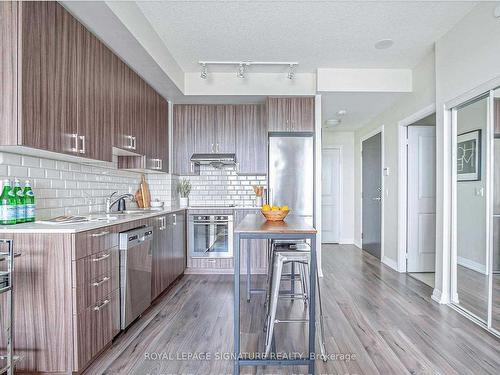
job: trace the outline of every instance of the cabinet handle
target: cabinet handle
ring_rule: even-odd
[[[214,153],[214,144],[211,144],[211,152]]]
[[[218,154],[219,150],[219,145],[217,142],[216,147],[216,151]]]
[[[194,173],[194,163],[192,162],[190,162],[190,172],[193,173]]]
[[[71,135],[72,141],[74,141],[74,147],[71,147],[70,150],[72,152],[78,153],[78,134],[74,133],[72,134]]]
[[[109,256],[110,258],[110,253],[106,253],[108,254],[105,254],[99,257],[95,258],[92,259],[93,262],[98,262],[108,258]]]
[[[103,301],[103,303],[94,307],[94,311],[99,311],[110,302],[110,301],[106,299],[106,300]]]
[[[133,137],[129,135],[126,136],[127,140],[127,144],[126,148],[132,149],[133,147],[133,141],[132,139]]]
[[[91,237],[101,237],[110,233],[109,231],[102,231],[102,232],[91,234]]]
[[[136,138],[135,136],[131,136],[131,149],[136,150]]]
[[[92,283],[92,286],[97,287],[106,282],[111,279],[109,278],[111,277],[105,276],[107,277],[103,277],[100,281]]]
[[[173,214],[173,220],[174,218],[173,225],[175,225],[177,224],[177,218],[176,214]]]
[[[79,136],[80,141],[81,139],[82,145],[82,146],[80,150],[79,151],[80,154],[85,154],[86,152],[86,137],[84,136]]]

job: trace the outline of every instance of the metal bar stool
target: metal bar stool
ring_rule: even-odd
[[[304,307],[307,307],[308,300],[307,293],[309,289],[308,281],[309,279],[310,247],[306,242],[299,243],[275,244],[271,247],[272,251],[271,257],[272,261],[270,269],[270,274],[268,288],[268,293],[266,313],[266,323],[265,358],[269,356],[273,343],[274,325],[280,323],[305,323],[309,319],[292,319],[284,320],[276,319],[276,313],[279,299],[285,297],[294,296],[294,293],[287,293],[283,296],[280,290],[280,286],[283,275],[283,266],[288,263],[297,264],[299,271],[299,280],[301,283],[302,296],[304,301]],[[320,317],[319,321],[320,329],[319,336],[322,360],[327,361],[327,354],[324,339],[324,324],[322,304],[320,288],[318,275],[316,276],[317,290],[319,305],[319,311]],[[300,294],[294,292],[295,296]]]

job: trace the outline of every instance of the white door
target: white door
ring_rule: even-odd
[[[324,149],[322,152],[322,243],[338,243],[340,238],[340,209],[339,205],[340,199],[340,149]]]
[[[435,184],[436,178],[436,149],[435,126],[408,126],[408,130],[407,199],[408,220],[407,237],[407,272],[435,272],[435,244],[436,210]]]

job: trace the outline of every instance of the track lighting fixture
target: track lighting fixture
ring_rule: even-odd
[[[205,63],[202,63],[201,66],[202,66],[201,69],[200,77],[203,79],[207,79],[208,75],[208,71],[207,67]]]
[[[286,77],[291,80],[295,79],[296,75],[295,70],[299,62],[270,62],[248,61],[199,61],[201,68],[200,78],[207,79],[208,75],[208,65],[233,65],[237,66],[237,71],[236,76],[241,79],[245,78],[245,75],[249,66],[254,65],[267,65],[274,66],[279,65],[284,66],[288,66],[288,69]]]

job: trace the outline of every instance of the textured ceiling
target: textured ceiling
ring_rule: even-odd
[[[378,115],[391,107],[401,98],[405,95],[411,95],[406,93],[372,93],[355,92],[351,93],[322,93],[322,127],[326,126],[325,121],[335,118],[338,118],[337,113],[340,110],[346,110],[347,114],[343,116],[341,124],[328,128],[332,130],[342,130],[344,131],[356,129],[366,125]]]
[[[198,60],[209,60],[300,61],[299,72],[313,72],[316,68],[341,67],[413,68],[430,50],[435,40],[444,34],[474,6],[475,2],[418,1],[380,2],[294,1],[150,1],[137,3],[182,69],[187,72],[199,71]],[[373,43],[386,38],[394,39],[394,46],[387,50],[376,50]],[[255,67],[254,71],[270,71],[266,68]],[[221,69],[233,70],[233,66]]]

